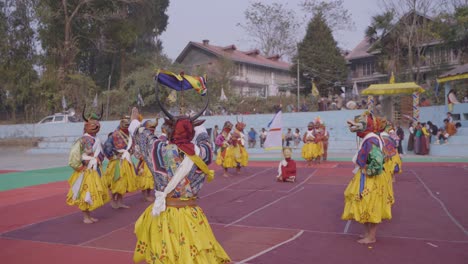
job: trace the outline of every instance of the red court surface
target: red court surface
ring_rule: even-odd
[[[394,186],[396,202],[393,208],[393,219],[378,226],[378,242],[369,246],[356,243],[362,227],[357,223],[340,219],[343,208],[343,192],[351,177],[352,164],[345,162],[331,162],[307,168],[300,161],[298,171],[298,181],[294,183],[279,183],[274,181],[277,168],[277,162],[253,162],[239,174],[226,178],[220,176],[203,188],[199,202],[210,222],[215,235],[235,263],[328,263],[426,264],[431,263],[468,264],[468,212],[466,203],[468,190],[468,165],[463,163],[442,164],[424,163],[404,163],[404,172],[398,176]],[[125,210],[112,210],[108,204],[94,212],[101,222],[91,225],[81,224],[81,214],[76,208],[65,205],[65,197],[68,190],[66,181],[0,192],[0,263],[28,264],[33,263],[102,263],[131,264],[136,239],[133,233],[134,222],[149,204],[144,202],[138,193],[127,195],[125,199],[132,208]]]

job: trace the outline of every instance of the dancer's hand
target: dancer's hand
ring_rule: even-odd
[[[138,108],[137,107],[133,107],[132,110],[131,117],[131,121],[136,120],[138,120],[139,114]]]

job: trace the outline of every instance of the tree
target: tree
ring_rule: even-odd
[[[399,50],[401,55],[395,63],[400,65],[401,69],[407,69],[408,73],[405,79],[417,82],[421,82],[421,68],[426,62],[425,53],[429,43],[438,40],[437,36],[433,30],[434,20],[432,17],[442,10],[442,5],[443,1],[425,0],[383,0],[384,8],[384,13],[391,12],[395,14],[395,16],[400,18],[389,34],[394,44],[393,46]]]
[[[0,32],[5,38],[0,50],[2,56],[0,70],[2,74],[1,80],[2,90],[5,94],[4,101],[5,105],[11,114],[12,121],[16,121],[16,112],[21,109],[24,112],[26,106],[34,102],[34,91],[31,91],[31,87],[38,77],[36,72],[33,67],[36,56],[34,48],[34,32],[31,27],[32,15],[32,9],[31,2],[27,1],[16,0],[8,2],[4,5],[0,19]],[[7,26],[6,30],[2,27]],[[3,16],[6,15],[6,20]]]
[[[328,26],[323,16],[319,13],[309,22],[305,38],[298,44],[298,54],[295,61],[296,61],[292,67],[292,72],[296,72],[297,66],[297,61],[299,61],[300,76],[306,76],[308,75],[314,78],[319,91],[323,94],[324,87],[333,87],[338,82],[343,82],[346,80],[347,74],[346,62],[339,49],[337,46],[337,42],[333,38],[331,29]],[[309,88],[307,92],[311,92]],[[305,80],[300,82],[304,83]]]
[[[253,2],[246,10],[244,13],[246,24],[237,24],[246,31],[249,36],[253,38],[253,41],[261,52],[267,57],[277,55],[290,57],[295,53],[296,45],[296,41],[295,36],[299,27],[299,25],[295,17],[295,13],[282,4],[274,3],[270,5],[264,4],[260,2]]]
[[[468,5],[465,0],[465,5],[460,4],[454,6],[454,10],[449,10],[440,14],[436,21],[436,29],[441,38],[446,42],[448,46],[454,49],[459,52],[459,55],[461,64],[468,62]]]
[[[354,26],[349,10],[345,9],[343,6],[343,0],[331,0],[327,1],[317,0],[304,0],[300,5],[303,11],[311,15],[306,17],[307,18],[315,17],[317,15],[321,15],[330,29],[333,31],[352,29]]]

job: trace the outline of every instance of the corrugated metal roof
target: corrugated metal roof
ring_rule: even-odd
[[[373,55],[367,52],[367,51],[371,45],[370,41],[369,43],[369,38],[366,37],[344,58],[347,60],[349,60],[361,58],[373,56]]]
[[[464,64],[459,66],[439,76],[439,78],[443,78],[468,73],[468,64]]]
[[[290,71],[291,64],[283,61],[278,60],[277,57],[273,56],[269,58],[263,56],[254,50],[254,51],[238,51],[234,45],[224,46],[224,47],[195,42],[190,41],[188,44],[177,58],[176,61],[180,63],[184,58],[190,49],[193,47],[199,48],[220,57],[231,59],[232,61],[250,64],[271,68],[273,68],[286,71]]]

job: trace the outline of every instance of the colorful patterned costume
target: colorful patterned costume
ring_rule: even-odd
[[[345,199],[344,211],[342,215],[342,220],[354,220],[360,223],[379,223],[384,219],[392,219],[391,208],[394,200],[391,176],[383,170],[378,175],[372,176],[369,175],[369,162],[371,159],[371,152],[378,150],[382,153],[383,143],[380,137],[376,133],[380,132],[381,124],[380,119],[371,117],[373,116],[366,112],[360,116],[357,116],[354,121],[348,121],[351,132],[357,132],[358,137],[363,138],[358,151],[353,159],[356,166],[354,173],[354,177],[348,185],[344,193]],[[380,166],[383,167],[383,160],[382,158]]]
[[[310,122],[308,125],[308,130],[304,133],[303,138],[304,145],[302,148],[302,158],[309,162],[315,159],[320,159],[320,158],[323,154],[323,145],[321,135],[317,134],[315,130],[315,126],[314,122]]]
[[[140,149],[148,166],[154,177],[156,194],[156,201],[144,211],[135,224],[135,233],[137,237],[137,243],[134,254],[134,262],[138,263],[142,261],[149,263],[228,263],[230,259],[214,236],[207,219],[201,208],[196,205],[197,196],[205,181],[213,179],[214,171],[209,170],[207,165],[211,163],[212,157],[212,151],[209,136],[203,128],[195,128],[202,124],[205,120],[196,120],[203,111],[191,118],[184,116],[174,117],[164,109],[158,99],[161,108],[168,118],[164,120],[168,127],[168,141],[159,139],[145,127],[139,127],[138,120],[133,120],[130,127],[136,142]]]
[[[105,174],[105,179],[106,183],[110,188],[112,194],[118,194],[123,195],[128,192],[132,192],[137,190],[137,180],[134,166],[131,159],[131,154],[133,151],[132,142],[132,138],[129,134],[128,130],[129,122],[129,117],[125,116],[121,120],[119,127],[111,134],[105,144],[104,151],[109,161]]]
[[[384,130],[380,135],[384,143],[383,151],[385,155],[385,159],[384,168],[387,173],[394,179],[394,173],[402,173],[402,162],[399,154],[397,150],[397,142],[395,139],[396,134],[394,128],[388,123]]]
[[[235,168],[239,169],[248,165],[248,154],[245,148],[245,136],[243,133],[243,129],[245,128],[245,124],[238,121],[233,132],[229,136],[225,136],[224,129],[229,130],[229,124],[233,125],[229,122],[225,122],[225,128],[223,128],[223,132],[218,136],[216,143],[221,146],[221,155],[218,155],[217,158],[216,163],[226,169],[231,168]]]
[[[107,189],[101,179],[102,170],[101,165],[104,158],[102,150],[102,145],[100,141],[96,136],[100,129],[99,121],[100,117],[93,116],[85,118],[83,109],[83,118],[85,121],[85,134],[77,140],[73,145],[69,157],[69,165],[75,170],[68,181],[70,185],[70,189],[67,195],[66,201],[68,205],[74,206],[78,206],[80,210],[87,212],[92,211],[100,207],[110,200]]]
[[[148,190],[154,190],[154,181],[153,176],[147,164],[144,160],[144,157],[141,152],[139,146],[135,144],[135,149],[134,156],[139,160],[136,169],[137,178],[136,185],[137,183],[137,188],[143,191]],[[144,121],[143,126],[145,127],[154,134],[155,129],[158,123],[156,118],[155,122],[151,120]],[[148,197],[144,197],[151,201],[152,199]]]

